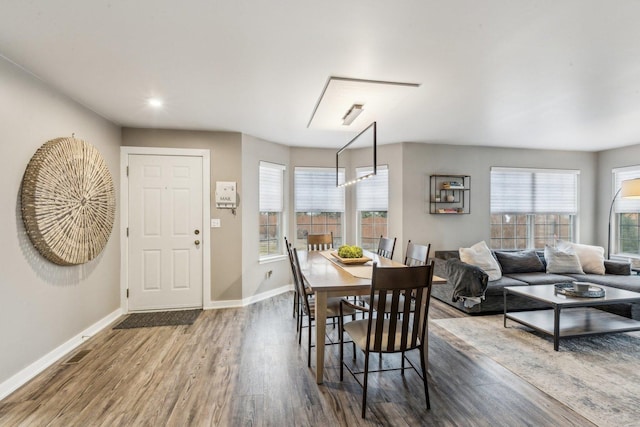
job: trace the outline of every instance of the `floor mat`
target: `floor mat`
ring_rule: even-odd
[[[160,312],[133,313],[129,315],[120,323],[113,327],[113,329],[124,329],[150,327],[165,326],[190,325],[194,323],[202,311],[201,309],[197,309],[193,310],[168,311]]]

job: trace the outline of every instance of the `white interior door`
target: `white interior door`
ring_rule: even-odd
[[[203,254],[202,175],[203,171],[202,158],[195,156],[149,155],[129,154],[128,203],[128,259],[129,311],[138,311],[203,307]]]

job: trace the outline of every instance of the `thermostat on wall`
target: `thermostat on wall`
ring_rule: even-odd
[[[215,200],[216,204],[216,208],[225,208],[236,209],[236,182],[226,182],[218,181],[216,183]]]

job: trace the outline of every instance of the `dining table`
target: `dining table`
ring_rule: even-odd
[[[373,263],[377,263],[377,268],[392,267],[407,267],[403,264],[377,255],[368,251],[363,251],[363,256],[371,259],[363,265],[344,264],[334,256],[336,250],[329,250],[325,251],[299,251],[300,266],[307,284],[315,295],[316,351],[316,384],[323,384],[324,368],[324,360],[327,307],[327,298],[332,297],[369,295],[371,290],[371,280]],[[446,279],[434,276],[433,283],[445,283]],[[427,358],[427,351],[424,356]]]

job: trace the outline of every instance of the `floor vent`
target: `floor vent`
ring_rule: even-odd
[[[66,365],[69,364],[75,364],[82,360],[91,350],[81,350],[69,359],[63,363]]]

